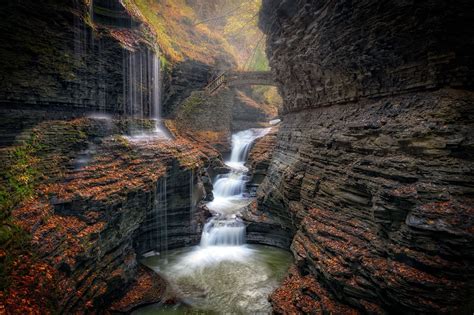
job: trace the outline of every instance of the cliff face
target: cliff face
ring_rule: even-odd
[[[69,121],[44,122],[27,132],[34,137],[34,149],[28,151],[31,174],[36,174],[35,192],[14,209],[8,225],[2,225],[2,236],[16,225],[26,231],[30,236],[19,249],[11,246],[1,247],[2,285],[7,282],[6,290],[2,292],[1,302],[7,312],[28,312],[29,308],[46,313],[53,310],[67,313],[106,309],[114,299],[121,297],[134,282],[143,298],[136,301],[138,294],[115,305],[115,309],[126,309],[141,302],[157,302],[162,297],[164,283],[155,287],[146,271],[139,272],[138,256],[154,249],[163,252],[169,249],[197,243],[206,215],[196,207],[206,194],[201,178],[209,161],[217,158],[219,153],[209,148],[201,147],[180,138],[170,142],[154,141],[143,143],[130,142],[120,135],[125,122],[84,119]],[[22,146],[9,148],[11,158],[1,171],[2,176],[17,168],[15,159]],[[144,290],[150,283],[149,294]],[[11,165],[12,170],[3,170]]]
[[[160,61],[154,57],[157,49],[152,37],[147,35],[143,26],[131,16],[118,1],[94,1],[92,5],[81,0],[74,1],[48,0],[40,3],[36,1],[6,1],[1,4],[0,38],[4,44],[0,49],[0,72],[3,77],[0,84],[1,145],[12,144],[15,136],[23,130],[42,120],[67,119],[82,116],[86,113],[97,112],[119,115],[126,115],[148,117],[154,115],[152,106],[155,77],[153,70],[153,64]],[[48,20],[53,15],[54,21]]]
[[[144,65],[151,63],[153,44],[152,38],[147,38],[138,21],[134,20],[118,1],[96,1],[91,5],[79,0],[73,1],[50,0],[40,3],[33,1],[7,1],[2,3],[2,20],[1,24],[3,45],[0,51],[1,57],[0,71],[4,77],[0,86],[0,99],[3,107],[28,108],[70,111],[100,111],[112,113],[127,113],[125,102],[129,101],[127,95],[131,93],[128,80],[133,80],[134,70],[142,65],[133,64],[140,62]],[[146,81],[143,86],[147,91],[151,89],[151,82]],[[55,15],[54,23],[50,23],[44,18]],[[149,97],[152,92],[144,92],[144,97]],[[152,75],[144,72],[143,77]],[[143,65],[146,72],[150,68]],[[149,104],[145,112],[150,110]]]
[[[233,57],[225,50],[222,38],[214,38],[211,31],[181,22],[190,18],[186,15],[177,15],[176,3],[171,5],[155,1],[109,1],[105,0],[83,1],[48,0],[40,3],[36,1],[5,1],[0,4],[0,38],[4,44],[0,49],[0,112],[0,147],[12,144],[21,130],[28,128],[43,120],[54,119],[69,119],[91,113],[105,113],[117,116],[153,117],[157,115],[154,103],[162,103],[161,113],[165,116],[170,115],[179,104],[194,90],[203,88],[211,76],[211,69],[218,64],[226,68],[233,67]],[[49,16],[55,16],[54,21],[48,20]],[[155,91],[161,84],[162,90]],[[161,71],[156,73],[158,67]]]
[[[473,34],[469,26],[474,10],[470,1],[458,1],[454,6],[443,1],[418,3],[393,1],[382,3],[368,0],[355,3],[340,1],[264,1],[261,17],[261,26],[268,36],[268,51],[284,102],[284,116],[268,175],[258,191],[259,210],[295,232],[291,248],[297,261],[284,283],[271,297],[276,312],[384,313],[393,311],[431,312],[468,311],[467,302],[472,301],[474,248],[473,161]]]
[[[424,89],[434,89],[442,87],[473,88],[473,62],[471,54],[474,45],[469,21],[473,18],[471,3],[467,1],[457,1],[455,6],[445,1],[415,3],[394,1],[377,4],[369,0],[347,5],[341,1],[326,1],[315,4],[310,1],[299,0],[294,3],[287,1],[278,1],[276,6],[265,1],[261,18],[261,28],[269,34],[268,51],[275,73],[275,78],[280,84],[286,112],[357,100],[366,97],[380,97]],[[300,84],[286,84],[297,80]]]

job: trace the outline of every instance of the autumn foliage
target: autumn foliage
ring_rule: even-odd
[[[9,239],[9,246],[0,248],[0,261],[2,268],[4,285],[0,294],[0,313],[17,314],[47,314],[55,310],[96,309],[99,301],[109,294],[110,283],[126,283],[137,266],[136,255],[130,247],[120,251],[120,256],[106,255],[100,235],[113,232],[118,228],[111,223],[110,216],[121,215],[122,207],[116,205],[124,204],[133,194],[151,194],[158,180],[165,175],[167,166],[174,163],[184,169],[196,169],[202,167],[209,157],[219,155],[216,151],[206,144],[191,143],[183,138],[177,138],[173,141],[131,141],[120,135],[120,122],[110,129],[104,130],[100,122],[88,119],[78,119],[68,122],[46,122],[36,127],[33,132],[37,135],[40,143],[37,150],[31,153],[37,169],[42,175],[37,177],[32,194],[11,208],[7,219],[10,225],[25,235],[21,243]],[[76,165],[77,153],[90,145],[89,138],[96,139],[96,152],[85,165]]]

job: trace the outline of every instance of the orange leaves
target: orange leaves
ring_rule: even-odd
[[[295,265],[289,269],[289,274],[282,284],[271,296],[272,305],[277,313],[284,314],[319,314],[323,313],[334,314],[358,314],[358,312],[350,307],[342,304],[332,298],[330,293],[320,285],[316,279],[312,275],[302,276],[299,272]]]
[[[0,292],[0,313],[15,314],[50,314],[50,301],[54,299],[54,292],[56,271],[52,267],[44,263],[35,261],[28,255],[20,255],[13,263],[13,270],[11,276],[11,286],[4,292]]]
[[[217,155],[215,151],[182,138],[172,142],[162,142],[132,143],[126,148],[111,137],[103,140],[97,147],[96,153],[87,166],[80,169],[67,168],[65,162],[69,163],[74,152],[58,147],[58,159],[63,164],[51,165],[47,180],[37,187],[35,197],[25,201],[12,212],[12,222],[31,234],[31,239],[26,239],[27,249],[21,249],[21,255],[0,249],[0,260],[15,259],[7,271],[10,281],[8,290],[0,293],[0,313],[37,314],[47,314],[51,301],[57,301],[62,305],[68,301],[75,299],[74,295],[79,294],[78,299],[88,307],[93,307],[93,299],[107,292],[107,279],[114,277],[123,282],[130,277],[130,270],[135,267],[136,258],[134,253],[124,253],[119,267],[106,263],[109,257],[98,244],[102,232],[108,227],[104,218],[106,210],[121,211],[120,203],[125,202],[130,194],[139,193],[148,193],[154,189],[158,180],[164,176],[168,166],[179,164],[180,168],[194,169],[202,166],[207,157],[207,152]],[[99,259],[103,265],[111,268],[101,274],[85,266],[78,267],[78,262],[85,259]],[[151,285],[153,294],[147,296],[153,300],[158,298],[161,288],[144,278],[140,286],[147,288]],[[51,161],[49,155],[39,162],[45,165]],[[58,296],[52,296],[57,288]],[[74,121],[69,124],[84,124]],[[72,276],[66,271],[72,271]]]
[[[123,312],[128,312],[132,308],[140,304],[146,304],[155,303],[160,301],[167,285],[156,275],[150,270],[143,267],[140,267],[139,273],[135,283],[127,292],[123,298],[113,304],[111,308],[113,310]]]

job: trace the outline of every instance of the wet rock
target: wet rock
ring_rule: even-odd
[[[276,127],[272,127],[271,131],[263,137],[256,140],[250,151],[248,159],[246,163],[249,169],[250,184],[258,187],[266,176],[272,157],[276,144],[278,129],[277,125]]]
[[[253,244],[263,244],[278,247],[286,250],[290,248],[293,232],[293,231],[284,226],[264,213],[257,210],[255,202],[251,204],[242,212],[241,217],[246,224],[246,242]]]
[[[444,1],[419,3],[386,2],[381,7],[379,2],[370,0],[355,2],[274,1],[264,0],[260,24],[269,37],[267,43],[270,62],[284,99],[283,110],[284,114],[271,164],[257,193],[258,211],[295,233],[291,246],[296,262],[284,283],[271,298],[276,313],[330,313],[339,314],[370,313],[436,313],[465,312],[472,308],[473,250],[474,233],[472,175],[474,167],[472,104],[474,100],[472,75],[474,43],[471,28],[464,34],[474,11],[471,2],[461,0],[454,8]],[[422,16],[427,9],[439,12],[432,20]]]
[[[122,313],[127,314],[140,307],[145,305],[158,303],[167,300],[166,295],[170,296],[170,292],[167,292],[168,288],[168,284],[154,271],[148,268],[141,266],[133,283],[126,294],[118,300],[113,302],[108,311],[115,313]]]
[[[43,122],[34,131],[40,140],[40,150],[36,152],[37,168],[43,175],[35,196],[13,211],[13,221],[31,235],[31,247],[36,259],[53,270],[51,289],[58,294],[54,297],[57,310],[67,313],[88,310],[103,310],[114,300],[120,299],[136,279],[139,264],[137,258],[140,254],[152,250],[164,250],[198,243],[207,213],[197,206],[205,196],[204,187],[200,177],[206,162],[219,157],[219,153],[208,149],[203,153],[201,148],[182,138],[171,141],[128,141],[115,133],[119,128],[109,128],[110,134],[97,141],[96,153],[88,165],[80,169],[68,168],[69,163],[82,148],[87,146],[88,139],[96,139],[99,122],[88,119],[80,119],[69,122]],[[20,292],[29,292],[30,288],[25,285]],[[63,140],[65,134],[71,137],[69,142]],[[38,273],[38,280],[45,276]],[[74,138],[74,132],[79,136]]]

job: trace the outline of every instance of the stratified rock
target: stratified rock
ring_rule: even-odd
[[[130,287],[126,294],[119,300],[114,302],[109,309],[112,312],[128,314],[135,309],[145,305],[163,302],[166,295],[167,283],[154,271],[143,266],[140,266],[136,277],[133,284]]]
[[[254,244],[263,244],[278,247],[287,250],[290,246],[294,232],[292,228],[287,226],[285,223],[278,220],[264,212],[259,210],[255,201],[254,201],[242,212],[241,217],[246,224],[246,242]]]
[[[250,151],[246,164],[249,169],[249,175],[251,178],[250,185],[260,185],[266,176],[273,154],[276,144],[278,130],[278,126],[272,128],[268,134],[263,137],[256,140]]]
[[[472,312],[474,266],[473,149],[474,112],[473,71],[474,33],[470,26],[474,13],[472,1],[457,1],[455,5],[446,1],[424,2],[376,1],[368,0],[349,3],[345,1],[275,1],[265,0],[261,17],[261,27],[268,35],[267,47],[284,102],[284,115],[270,169],[258,192],[259,212],[295,231],[291,248],[297,260],[287,279],[271,298],[276,313],[427,313]]]
[[[30,132],[39,142],[33,157],[36,161],[35,170],[41,174],[35,196],[27,200],[13,211],[12,221],[31,235],[30,252],[37,261],[45,266],[42,270],[53,270],[48,275],[38,274],[37,279],[41,284],[47,275],[55,305],[54,310],[69,313],[103,310],[126,293],[128,286],[136,281],[139,255],[151,250],[160,250],[163,254],[166,250],[198,243],[207,214],[197,206],[205,197],[201,176],[203,169],[220,155],[210,148],[205,148],[180,137],[170,142],[151,138],[146,141],[135,141],[117,134],[122,121],[110,121],[108,125],[99,120],[80,119],[67,122],[63,121],[42,123]],[[39,299],[48,301],[46,297],[36,294],[26,281],[18,280],[13,285],[13,289],[1,296],[7,311],[11,313],[22,299]],[[94,142],[94,153],[88,161],[77,164],[77,155]],[[127,305],[121,303],[120,309],[127,309]],[[130,307],[139,302],[133,300]]]

